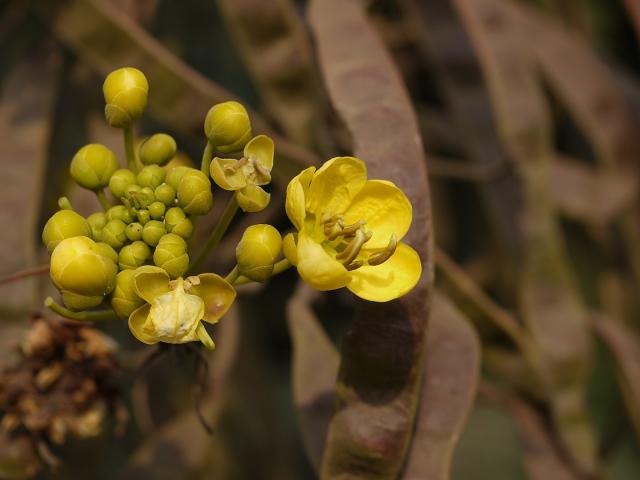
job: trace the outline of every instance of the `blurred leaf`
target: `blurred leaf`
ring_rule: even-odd
[[[148,25],[155,15],[160,0],[108,0],[122,12],[127,14],[132,19],[144,25]]]
[[[480,343],[476,333],[468,322],[444,294],[436,292],[433,298],[433,304],[427,334],[427,340],[424,363],[422,392],[414,436],[405,469],[401,479],[406,480],[428,479],[433,480],[446,480],[450,477],[449,473],[454,452],[474,402],[480,374]]]
[[[39,221],[46,160],[46,151],[51,131],[57,79],[61,63],[59,52],[49,44],[42,44],[15,66],[6,79],[0,100],[0,130],[2,137],[0,144],[0,197],[3,206],[0,210],[0,222],[4,227],[0,242],[0,275],[4,276],[26,268],[34,267],[37,263],[37,251],[40,244]],[[40,304],[37,294],[37,283],[35,277],[2,286],[2,300],[0,307],[6,313],[18,313],[27,311]]]
[[[630,16],[630,19],[633,24],[637,38],[640,42],[640,3],[636,0],[623,0],[623,4],[625,5],[626,9]]]
[[[335,397],[334,393],[340,360],[339,354],[324,331],[311,306],[312,301],[320,295],[300,280],[296,292],[287,305],[287,317],[291,339],[293,344],[292,376],[294,400],[297,410],[303,442],[308,457],[316,472],[320,471],[322,455],[324,450],[328,425],[334,412]]]
[[[551,182],[551,193],[554,202],[560,212],[575,220],[581,221],[587,224],[602,227],[613,221],[617,220],[631,208],[638,197],[637,181],[632,174],[615,171],[609,171],[588,166],[583,163],[567,157],[558,156],[551,166],[550,178]]]
[[[164,47],[134,21],[120,12],[105,0],[59,0],[40,6],[45,16],[51,21],[56,36],[85,62],[103,76],[114,69],[126,65],[134,66],[145,72],[151,86],[151,93],[149,97],[149,113],[158,120],[180,132],[201,138],[204,145],[203,124],[207,111],[214,103],[237,99],[234,95],[195,71]],[[300,169],[318,162],[314,155],[274,133],[257,113],[250,111],[255,130],[272,136],[276,144],[280,162],[274,173],[282,180],[289,180]]]
[[[217,0],[226,22],[269,113],[292,139],[303,145],[312,145],[312,126],[317,108],[318,96],[309,40],[297,14],[293,0]]]
[[[520,289],[522,315],[536,342],[548,367],[547,387],[555,426],[565,447],[582,470],[593,474],[597,469],[595,438],[586,413],[585,392],[589,369],[590,341],[585,312],[577,297],[566,259],[560,230],[550,198],[549,177],[554,156],[551,125],[546,100],[535,76],[533,54],[530,48],[530,37],[520,18],[522,14],[511,2],[496,0],[455,0],[454,4],[467,28],[482,63],[492,96],[499,131],[523,181],[524,192],[523,231],[525,238],[524,259]]]
[[[596,317],[592,323],[593,328],[596,333],[610,350],[617,364],[619,383],[629,415],[635,427],[638,438],[640,438],[640,341],[636,333],[621,323],[608,317],[600,315]]]
[[[331,422],[322,470],[323,478],[360,478],[377,479],[398,478],[407,451],[414,423],[421,376],[424,339],[433,271],[432,263],[431,218],[423,149],[415,116],[404,87],[389,55],[369,24],[361,5],[339,0],[313,0],[309,6],[309,19],[317,45],[320,65],[332,103],[353,138],[355,155],[366,161],[370,178],[383,178],[392,181],[405,191],[413,206],[413,225],[405,240],[417,249],[423,263],[423,276],[416,288],[406,296],[392,302],[377,304],[361,301],[352,326],[343,341],[341,365],[337,389],[337,412]]]

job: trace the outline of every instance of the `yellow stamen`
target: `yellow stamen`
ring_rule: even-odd
[[[395,234],[392,234],[387,247],[382,250],[371,255],[367,260],[368,264],[374,266],[382,264],[386,261],[394,254],[397,247],[397,238]]]

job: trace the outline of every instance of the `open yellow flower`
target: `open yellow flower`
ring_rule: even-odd
[[[412,289],[420,278],[422,269],[419,257],[415,250],[400,241],[409,229],[412,219],[412,206],[403,192],[391,182],[382,180],[367,180],[366,166],[362,160],[352,157],[337,157],[327,161],[317,172],[315,167],[307,168],[294,178],[287,187],[286,204],[287,215],[298,231],[297,236],[289,234],[284,238],[283,249],[286,257],[296,268],[303,279],[317,290],[329,290],[346,287],[360,297],[371,301],[384,302],[400,297]]]
[[[159,342],[174,343],[183,343],[200,340],[207,348],[214,349],[214,343],[201,322],[216,323],[228,311],[236,296],[235,289],[225,280],[216,274],[208,273],[172,280],[164,269],[153,266],[142,266],[137,269],[134,276],[135,292],[147,303],[134,311],[129,318],[129,327],[134,336],[143,343],[154,344]]]
[[[244,212],[255,212],[263,210],[269,204],[270,196],[261,186],[270,183],[274,156],[274,143],[267,135],[258,135],[246,144],[243,157],[239,160],[231,159],[214,158],[211,164],[210,171],[211,176],[217,185],[226,190],[237,192],[237,201]]]

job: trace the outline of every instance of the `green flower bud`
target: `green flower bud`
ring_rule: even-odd
[[[102,231],[102,241],[118,251],[127,241],[126,232],[126,225],[121,219],[114,219],[108,221]]]
[[[213,199],[211,191],[211,184],[207,176],[199,170],[191,169],[191,171],[185,173],[180,181],[177,191],[178,205],[181,206],[186,213],[194,215],[205,215],[211,208]]]
[[[190,219],[185,217],[173,226],[171,233],[178,235],[186,240],[190,238],[192,234],[194,229],[194,225]]]
[[[189,263],[189,258],[186,252],[187,245],[184,239],[177,235],[170,233],[163,236],[154,251],[153,258],[155,265],[164,269],[168,273],[171,278],[177,278],[183,275],[187,270]]]
[[[142,237],[143,226],[139,222],[134,222],[127,225],[125,232],[128,239],[133,242],[140,240]]]
[[[161,166],[155,165],[147,165],[138,173],[137,178],[137,183],[142,187],[149,187],[154,189],[163,183],[165,177],[165,173]]]
[[[155,201],[154,193],[152,188],[148,187],[143,187],[140,191],[138,198],[139,203],[142,208],[146,208]]]
[[[111,297],[111,305],[118,317],[125,319],[129,317],[134,311],[145,303],[143,299],[138,296],[135,290],[134,281],[135,270],[124,270],[116,275],[116,284]]]
[[[185,166],[178,166],[169,171],[169,172],[166,176],[165,183],[172,187],[176,191],[181,180],[184,175],[188,172],[195,169]]]
[[[122,220],[126,224],[132,223],[133,218],[127,207],[123,205],[117,205],[110,208],[107,212],[107,216],[108,220],[112,220],[117,219]]]
[[[282,239],[280,234],[273,226],[266,224],[259,224],[250,226],[246,229],[236,249],[236,256],[239,272],[243,275],[255,281],[262,282],[266,281],[271,275],[273,271],[273,267],[280,253],[282,244]]]
[[[194,228],[193,224],[190,219],[186,217],[186,215],[182,209],[178,207],[173,207],[165,212],[165,224],[167,231],[178,235],[185,239],[189,239],[193,232]]]
[[[240,103],[233,101],[226,102],[214,105],[208,112],[205,120],[204,129],[205,134],[210,143],[219,151],[226,153],[241,151],[252,136],[251,123],[247,111]]]
[[[176,192],[174,188],[169,185],[165,183],[165,184],[160,185],[155,189],[154,193],[156,200],[161,202],[168,207],[172,206],[174,202],[176,196]]]
[[[105,110],[105,114],[107,121],[112,127],[121,128],[127,127],[131,125],[139,118],[146,107],[149,87],[147,80],[143,73],[135,68],[128,67],[118,69],[112,72],[107,76],[103,85],[103,92],[106,105]]]
[[[131,244],[125,246],[119,251],[118,263],[120,270],[135,269],[145,263],[151,254],[149,246],[144,241],[136,241]]]
[[[109,258],[103,255],[94,241],[87,237],[78,236],[62,240],[55,249],[51,257],[50,275],[55,285],[62,294],[65,305],[69,308],[75,310],[81,310],[95,307],[103,301],[104,296],[108,294],[114,289],[117,270],[116,264]]]
[[[118,162],[114,153],[105,146],[98,144],[90,144],[84,146],[76,153],[71,162],[70,169],[71,176],[78,185],[90,190],[100,190],[108,185],[111,177],[118,168]]]
[[[102,239],[102,231],[104,227],[108,221],[107,215],[101,212],[97,212],[90,215],[87,219],[91,229],[91,235],[93,239],[99,243]]]
[[[136,178],[135,174],[131,171],[127,169],[120,169],[114,172],[109,181],[109,189],[115,198],[119,199],[125,196],[127,192],[128,187],[136,183]]]
[[[139,223],[143,225],[147,224],[150,220],[151,218],[148,210],[146,209],[139,209],[137,212],[137,216]]]
[[[155,220],[150,220],[144,225],[143,229],[142,238],[146,244],[150,246],[155,247],[159,242],[161,238],[166,234],[166,230],[163,223],[159,221]]]
[[[166,208],[166,206],[162,203],[158,201],[157,201],[148,206],[148,210],[150,215],[152,219],[160,220],[163,216],[165,212]]]
[[[42,240],[49,253],[52,253],[56,246],[64,239],[79,236],[91,237],[92,233],[90,225],[83,217],[72,210],[62,210],[55,213],[46,223],[42,233]]]
[[[112,247],[107,244],[103,242],[96,242],[96,249],[99,253],[108,258],[112,260],[114,263],[118,263],[118,254]]]
[[[169,135],[162,133],[155,134],[145,140],[140,147],[139,154],[141,162],[146,165],[164,165],[172,159],[176,153],[177,149],[177,145],[174,139]]]

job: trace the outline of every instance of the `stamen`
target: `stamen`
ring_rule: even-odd
[[[364,220],[360,220],[350,225],[345,225],[344,224],[342,233],[346,236],[354,235],[357,231],[361,229],[366,223]]]
[[[397,247],[397,236],[393,233],[386,248],[380,251],[373,254],[369,257],[367,261],[369,265],[374,266],[382,264],[386,261],[394,254]]]
[[[351,271],[361,267],[362,265],[363,267],[363,263],[361,260],[357,260],[345,266],[348,271]]]
[[[363,227],[359,229],[355,234],[354,238],[350,242],[341,252],[336,255],[336,259],[341,261],[345,265],[350,265],[356,258],[360,251],[362,247],[372,236],[372,232],[366,232]]]
[[[248,159],[244,157],[241,158],[233,164],[231,165],[225,165],[224,170],[225,174],[234,174],[248,162]]]
[[[185,291],[189,290],[192,286],[195,286],[200,284],[200,278],[197,276],[188,276],[184,281],[184,287]]]

